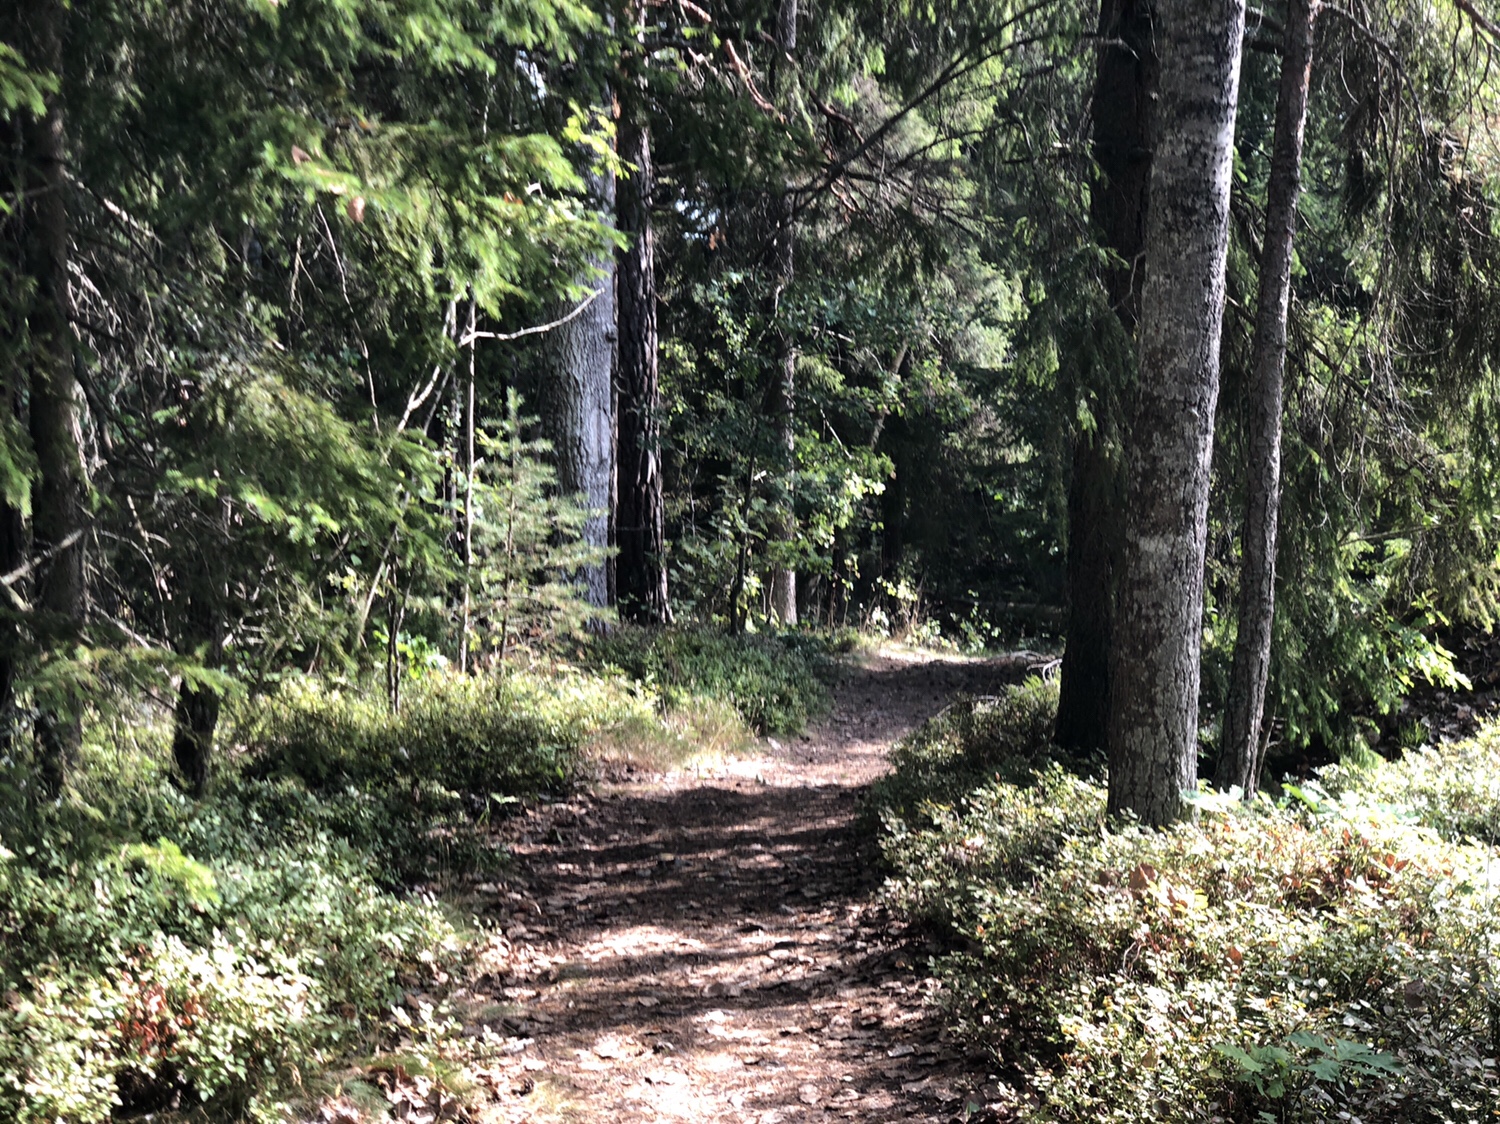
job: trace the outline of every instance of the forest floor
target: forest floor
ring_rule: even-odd
[[[984,1105],[999,1096],[981,1057],[967,1058],[947,1042],[941,1021],[925,998],[938,984],[925,970],[932,950],[883,911],[870,838],[858,838],[861,795],[886,768],[889,747],[960,693],[988,694],[1019,680],[1040,661],[1028,654],[979,660],[887,649],[844,668],[829,716],[802,736],[764,740],[762,753],[695,770],[611,775],[565,801],[537,806],[505,827],[516,865],[503,881],[476,886],[472,905],[503,931],[485,945],[472,980],[451,997],[480,1056],[475,1117],[486,1124],[681,1121],[757,1124],[1000,1119]]]

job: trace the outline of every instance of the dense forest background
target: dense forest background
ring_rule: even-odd
[[[1056,739],[1067,750],[1121,763],[1118,604],[1151,420],[1140,350],[1162,319],[1151,288],[1153,158],[1180,99],[1161,59],[1191,4],[742,0],[15,0],[0,13],[0,852],[52,855],[0,882],[15,898],[16,984],[74,888],[56,876],[88,860],[140,886],[185,885],[170,949],[100,913],[118,956],[264,978],[265,999],[290,977],[192,959],[219,940],[197,859],[245,863],[275,847],[356,847],[324,861],[373,895],[421,880],[436,837],[569,774],[570,753],[602,723],[697,739],[716,718],[662,732],[673,703],[708,691],[749,731],[794,727],[812,704],[815,656],[843,629],[961,647],[1062,652]],[[1251,793],[1261,777],[1415,748],[1431,738],[1407,700],[1417,688],[1470,686],[1456,652],[1500,619],[1500,153],[1494,22],[1469,1],[1293,3],[1244,12],[1228,82],[1223,317],[1207,407],[1201,627],[1191,595],[1189,764]],[[148,1106],[162,1082],[107,1084],[58,1019],[24,1040],[72,1076],[16,1096],[83,1120],[111,1097]],[[246,933],[274,932],[308,902],[257,882],[268,906]],[[203,1065],[181,1080],[253,1103],[257,1082]],[[362,1010],[361,960],[349,949],[322,985]],[[392,904],[415,950],[437,922]],[[76,1010],[83,974],[58,975],[55,1011]],[[1162,806],[1124,800],[1150,822],[1184,813],[1176,789]],[[1281,342],[1268,344],[1260,320],[1281,301]],[[577,664],[600,672],[586,687],[558,675]]]
[[[6,17],[6,240],[6,713],[39,719],[43,775],[60,781],[81,710],[110,694],[177,689],[183,739],[211,742],[216,699],[295,671],[399,676],[408,665],[488,666],[585,622],[697,620],[732,632],[798,622],[924,630],[969,645],[1070,635],[1080,656],[1111,571],[1138,282],[1144,209],[1109,201],[1150,159],[1127,148],[1149,136],[1150,57],[1123,79],[1106,65],[1143,15],[1127,5],[761,7],[256,3],[237,8],[28,4]],[[1285,514],[1268,708],[1278,742],[1331,756],[1421,680],[1453,681],[1442,629],[1490,626],[1496,607],[1491,25],[1463,9],[1371,8],[1317,23],[1285,367]],[[1234,640],[1250,417],[1248,376],[1283,28],[1263,12],[1250,21],[1236,128],[1222,382],[1215,433],[1204,625],[1205,714],[1222,704]]]

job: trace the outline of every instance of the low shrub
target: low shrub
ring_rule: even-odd
[[[655,631],[621,628],[592,643],[588,655],[598,666],[617,669],[655,692],[666,709],[688,709],[706,698],[730,703],[758,734],[794,733],[802,729],[810,717],[827,710],[832,666],[829,644],[815,634],[792,631],[734,636],[706,628],[678,628]]]
[[[1425,776],[1435,792],[1454,780],[1430,761],[1343,778],[1342,799],[1309,794],[1283,807],[1204,796],[1199,822],[1160,832],[1106,822],[1104,785],[1046,761],[1045,740],[971,790],[948,799],[921,777],[938,771],[934,744],[952,760],[989,759],[981,724],[948,714],[902,750],[902,770],[887,793],[930,792],[924,801],[899,797],[885,818],[884,853],[893,870],[885,893],[894,907],[945,934],[953,951],[940,959],[946,1004],[962,1035],[991,1049],[1035,1120],[1163,1121],[1472,1120],[1500,1110],[1500,1000],[1493,952],[1500,946],[1500,866],[1493,848],[1443,838],[1395,805],[1404,777]]]
[[[288,682],[273,697],[239,703],[223,740],[233,746],[208,798],[192,801],[169,782],[169,729],[146,713],[104,719],[91,728],[77,788],[62,802],[30,799],[25,767],[0,758],[0,1120],[88,1123],[171,1108],[216,1119],[281,1119],[279,1105],[330,1060],[371,1046],[407,990],[435,984],[460,954],[459,938],[434,901],[400,889],[488,854],[481,827],[498,806],[569,783],[592,740],[611,730],[666,730],[653,697],[622,678],[560,670],[550,675],[516,670],[489,680],[430,674],[408,686],[401,713],[392,715],[381,698],[304,680]]]
[[[909,822],[928,805],[953,803],[987,780],[997,777],[1015,782],[1026,782],[1035,771],[1060,757],[1051,740],[1057,702],[1057,683],[1034,677],[993,697],[960,697],[892,749],[892,771],[874,785],[869,803],[883,814]],[[1089,761],[1069,761],[1074,768],[1087,773],[1093,766]]]
[[[1326,768],[1320,772],[1321,783],[1332,797],[1350,799],[1363,804],[1380,803],[1453,839],[1469,838],[1492,845],[1500,844],[1500,726],[1491,725],[1465,742],[1409,749],[1399,760],[1391,762],[1372,761],[1373,768],[1347,763]]]
[[[215,1119],[280,1119],[277,1103],[296,1092],[303,1075],[363,1041],[406,988],[430,978],[459,954],[457,935],[433,903],[396,896],[382,889],[369,856],[323,829],[331,816],[300,783],[229,777],[208,800],[192,802],[165,781],[165,771],[131,760],[127,769],[111,770],[108,761],[92,760],[80,792],[55,804],[6,808],[0,828],[0,1119],[94,1124],[118,1114],[198,1107]]]
[[[484,860],[484,848],[470,829],[516,799],[561,789],[574,779],[590,741],[606,729],[641,721],[658,723],[651,700],[620,679],[562,671],[552,675],[517,671],[489,678],[431,674],[406,687],[400,713],[392,713],[383,697],[356,689],[332,687],[314,680],[291,680],[278,692],[248,704],[237,719],[233,740],[249,747],[246,777],[296,783],[278,790],[261,790],[248,802],[293,830],[308,824],[337,835],[377,857],[389,883],[408,884],[425,880],[443,870],[468,870]],[[299,802],[293,793],[299,783],[318,799]]]
[[[103,1121],[119,1106],[144,1111],[175,1103],[203,1105],[219,1116],[266,1115],[302,1072],[351,1042],[400,995],[401,985],[426,977],[458,948],[451,926],[432,905],[400,900],[378,890],[366,864],[335,843],[270,846],[257,857],[200,861],[164,841],[100,850],[91,856],[0,853],[0,991],[0,1119]]]
[[[516,673],[501,677],[427,676],[405,688],[401,710],[393,714],[384,698],[356,688],[333,688],[311,679],[291,680],[278,692],[250,704],[237,726],[236,739],[250,745],[256,759],[250,771],[256,775],[296,775],[318,792],[392,780],[429,782],[451,791],[520,794],[554,789],[569,780],[581,747],[597,719],[577,705],[576,692],[538,676]]]

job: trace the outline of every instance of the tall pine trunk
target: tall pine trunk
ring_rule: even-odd
[[[796,355],[794,335],[782,316],[781,301],[793,280],[795,263],[795,238],[792,200],[784,189],[772,200],[771,219],[773,227],[772,266],[775,280],[773,308],[778,325],[775,365],[768,407],[783,457],[788,481],[788,498],[781,511],[773,535],[788,547],[795,542],[797,533],[795,515],[790,496],[795,470],[795,389]],[[798,0],[780,0],[777,15],[772,85],[777,101],[784,103],[792,82],[787,72],[797,45]],[[786,626],[798,623],[796,571],[783,562],[773,567],[770,584],[770,606],[773,616]]]
[[[618,501],[616,519],[618,600],[623,614],[640,624],[663,625],[671,621],[666,568],[660,426],[660,402],[654,240],[651,206],[654,182],[649,126],[628,106],[618,132],[621,159],[636,169],[615,188],[617,225],[632,240],[617,258],[618,336]]]
[[[564,492],[579,495],[590,511],[583,528],[583,543],[602,552],[609,547],[609,528],[614,470],[614,410],[613,389],[615,326],[614,254],[608,252],[593,262],[586,285],[597,294],[581,312],[543,336],[546,365],[541,416],[556,459],[559,485]],[[609,581],[605,562],[590,563],[580,576],[589,605],[602,609],[609,604]],[[615,185],[613,175],[590,172],[586,177],[592,203],[603,216],[613,213]]]
[[[1111,670],[1109,811],[1135,814],[1150,825],[1166,824],[1184,813],[1183,792],[1196,785],[1198,709],[1207,500],[1219,369],[1234,132],[1245,9],[1244,0],[1161,0],[1156,24],[1161,51],[1159,118],[1150,189],[1138,374],[1127,414],[1125,539]]]
[[[29,312],[29,428],[38,466],[31,497],[33,553],[37,557],[35,621],[39,641],[47,651],[64,652],[70,647],[82,624],[84,592],[82,535],[85,485],[81,446],[79,398],[68,273],[69,221],[67,201],[65,123],[60,92],[48,96],[46,113],[22,126],[23,159],[27,168],[27,198],[21,215],[26,273],[36,286]],[[37,731],[43,787],[56,793],[74,764],[82,732],[74,707],[58,699],[38,699]],[[32,0],[21,16],[24,53],[33,68],[61,75],[66,7],[58,0]]]
[[[1315,0],[1289,0],[1267,198],[1266,224],[1250,370],[1247,502],[1244,526],[1239,616],[1216,780],[1222,790],[1238,784],[1248,800],[1257,790],[1263,755],[1261,730],[1271,652],[1280,493],[1282,406],[1292,259],[1316,15]]]
[[[1122,372],[1095,370],[1091,372],[1095,401],[1093,431],[1075,431],[1068,499],[1067,618],[1055,738],[1065,748],[1082,751],[1107,750],[1110,685],[1109,663],[1114,619],[1113,589],[1123,534],[1121,466],[1111,447],[1118,439],[1118,425],[1112,414],[1111,387],[1123,383]],[[1093,147],[1100,174],[1091,194],[1091,216],[1101,243],[1115,253],[1120,261],[1105,273],[1106,293],[1126,335],[1133,338],[1138,320],[1151,159],[1151,101],[1158,78],[1152,0],[1103,0],[1099,19],[1100,46],[1093,100]]]

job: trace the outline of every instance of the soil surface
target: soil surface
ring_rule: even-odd
[[[703,771],[617,777],[571,799],[534,808],[507,828],[518,867],[506,881],[478,887],[479,902],[505,933],[490,942],[463,1005],[477,1052],[485,1056],[476,1116],[483,1121],[713,1122],[755,1124],[999,1119],[989,1109],[983,1058],[966,1058],[947,1041],[940,1019],[924,998],[938,984],[925,973],[930,950],[888,917],[876,900],[879,883],[867,839],[857,838],[861,796],[886,768],[889,747],[958,693],[990,694],[1043,662],[1028,654],[980,661],[886,651],[844,671],[830,716],[802,736],[766,740],[763,754]]]

